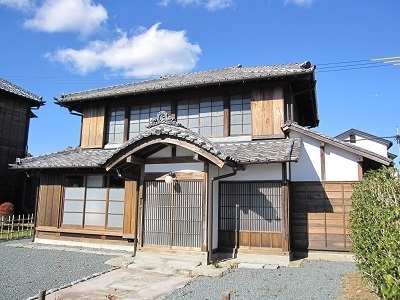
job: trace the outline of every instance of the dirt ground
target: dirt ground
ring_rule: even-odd
[[[362,280],[360,271],[356,271],[347,274],[343,276],[342,281],[342,291],[339,297],[340,300],[377,300],[379,299],[370,286]]]

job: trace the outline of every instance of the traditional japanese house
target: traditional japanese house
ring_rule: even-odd
[[[9,170],[9,164],[15,163],[17,159],[26,157],[28,148],[27,147],[30,119],[36,117],[31,109],[37,109],[44,104],[42,98],[26,90],[21,88],[0,77],[0,204],[4,202],[10,202],[14,204],[14,211],[16,214],[23,213],[33,213],[34,209],[35,198],[30,198],[30,188],[24,189],[24,186],[32,186],[32,181],[26,178],[23,173]],[[29,194],[22,193],[25,189]]]
[[[198,253],[210,260],[223,253],[236,254],[261,253],[289,258],[293,250],[329,250],[348,251],[349,243],[346,226],[350,206],[351,184],[361,179],[366,161],[382,165],[392,165],[392,160],[388,157],[310,130],[319,124],[316,95],[315,66],[305,63],[255,67],[237,67],[166,76],[149,80],[68,94],[56,98],[56,103],[82,116],[81,144],[75,148],[22,160],[14,169],[40,171],[40,191],[38,200],[36,240],[71,243],[89,242],[99,245],[127,246],[136,251],[173,251],[177,253]]]

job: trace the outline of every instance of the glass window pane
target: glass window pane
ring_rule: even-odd
[[[87,188],[87,190],[86,199],[101,200],[106,200],[107,189],[105,188]]]
[[[200,118],[200,126],[211,126],[211,118]]]
[[[87,187],[103,187],[103,184],[104,180],[103,176],[99,175],[94,175],[90,176],[87,176]]]
[[[251,114],[246,114],[244,115],[243,116],[243,124],[251,124]]]
[[[124,201],[124,198],[125,192],[124,188],[110,188],[109,193],[109,200],[115,200]]]
[[[221,126],[217,126],[219,127],[212,127],[212,136],[222,136],[223,134],[223,127]]]
[[[63,224],[76,225],[82,225],[83,215],[83,213],[69,213],[65,212],[63,215]]]
[[[109,204],[108,213],[123,214],[124,210],[124,203],[122,202],[111,202],[110,200]]]
[[[85,225],[106,226],[105,225],[105,214],[96,214],[86,213],[85,216]]]
[[[212,120],[212,124],[213,126],[220,125],[222,126],[223,124],[223,116],[219,116],[217,117],[213,117]]]
[[[232,115],[231,118],[231,124],[235,124],[234,125],[238,124],[242,124],[242,115]]]
[[[199,134],[204,136],[206,137],[211,136],[211,127],[201,127],[199,133]]]
[[[241,134],[242,130],[242,126],[240,125],[231,125],[231,134],[233,135],[237,134]]]
[[[105,213],[106,211],[106,201],[86,201],[86,206],[85,211],[88,212]]]
[[[83,212],[84,206],[84,201],[82,200],[70,200],[66,199],[64,203],[64,211],[71,212]]]
[[[65,198],[68,199],[84,199],[85,188],[78,188],[68,187],[66,188],[65,189]]]
[[[67,176],[66,179],[66,187],[83,187],[84,177],[82,176]]]
[[[243,134],[251,134],[251,126],[250,124],[248,125],[244,125],[243,128]]]
[[[107,226],[110,227],[122,227],[123,223],[123,216],[121,215],[108,215],[108,222]]]
[[[197,118],[193,119],[191,119],[193,118],[189,119],[189,123],[188,124],[189,128],[194,128],[198,127],[199,123],[198,125],[199,120]]]

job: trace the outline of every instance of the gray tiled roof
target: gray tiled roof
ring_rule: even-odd
[[[68,149],[54,153],[48,154],[22,159],[20,164],[15,164],[9,165],[15,169],[38,169],[61,168],[85,168],[89,167],[94,168],[101,168],[106,159],[112,154],[113,150],[105,149],[90,149],[72,148],[68,148]]]
[[[378,154],[355,145],[323,134],[309,129],[299,125],[294,122],[287,121],[282,128],[284,131],[288,131],[293,130],[297,132],[303,133],[303,134],[331,144],[331,145],[336,146],[343,149],[361,156],[365,157],[383,164],[388,166],[393,164],[393,160],[384,156]]]
[[[271,163],[275,162],[298,161],[300,149],[301,139],[299,138],[295,138],[293,139],[276,139],[247,142],[229,143],[217,143],[225,153],[239,163],[243,164],[250,163]]]
[[[79,92],[62,95],[56,99],[59,104],[65,104],[76,101],[101,98],[120,95],[138,94],[153,91],[161,91],[171,89],[175,89],[205,85],[258,79],[265,78],[284,77],[310,73],[314,71],[315,67],[311,66],[310,62],[276,65],[249,67],[243,67],[239,66],[235,67],[188,73],[162,76],[159,78],[137,82],[95,89]]]
[[[271,163],[289,161],[298,161],[300,145],[300,139],[278,139],[248,142],[222,143],[211,143],[209,144],[202,139],[193,139],[193,135],[180,134],[189,141],[200,146],[208,151],[213,151],[218,158],[236,162],[240,164],[259,163]],[[72,148],[58,152],[22,159],[20,164],[15,164],[9,165],[14,169],[43,169],[66,168],[103,168],[106,161],[119,151],[125,147],[121,146],[120,150],[110,149],[90,149]],[[171,133],[170,129],[164,126],[161,131]],[[126,147],[133,143],[133,139],[123,145]],[[141,139],[146,137],[142,135]]]
[[[42,99],[42,97],[40,97],[26,90],[21,88],[2,78],[0,78],[0,90],[6,91],[16,95],[21,96],[27,99],[35,101],[36,102],[40,102],[37,104],[43,104]]]

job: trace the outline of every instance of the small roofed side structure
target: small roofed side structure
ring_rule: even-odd
[[[24,198],[24,186],[31,185],[31,182],[25,182],[25,174],[9,170],[8,164],[15,163],[17,159],[26,157],[27,153],[27,147],[30,119],[37,116],[32,112],[33,107],[37,109],[46,103],[40,97],[0,77],[0,172],[0,203],[7,202],[13,203],[15,207],[15,213],[29,212],[33,212],[34,204],[29,200],[25,201],[22,199],[31,199],[27,194]]]
[[[355,145],[370,151],[374,152],[392,159],[396,158],[397,156],[387,151],[392,147],[393,143],[385,138],[378,137],[374,135],[352,128],[336,136],[335,138]]]

